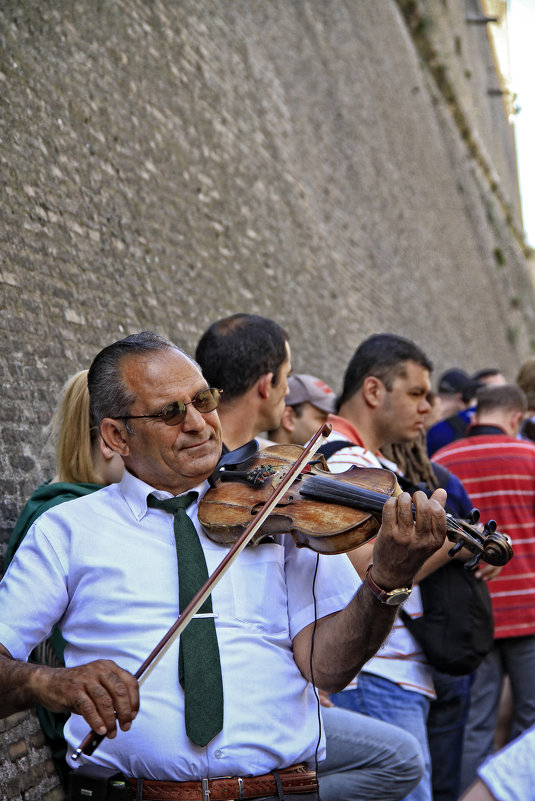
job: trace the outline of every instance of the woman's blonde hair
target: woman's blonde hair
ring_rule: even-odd
[[[89,394],[87,382],[88,370],[83,370],[70,377],[62,389],[62,398],[55,411],[49,427],[49,434],[56,442],[56,480],[71,483],[102,483],[95,471],[93,459],[93,451],[98,435],[97,429],[91,426],[89,410]]]

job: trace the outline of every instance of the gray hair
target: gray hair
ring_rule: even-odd
[[[123,416],[127,416],[136,398],[135,394],[125,385],[121,375],[121,367],[123,360],[128,356],[149,352],[161,352],[167,350],[174,350],[185,355],[191,362],[196,363],[183,350],[158,334],[151,332],[140,332],[126,337],[106,347],[97,354],[92,363],[88,375],[88,384],[90,399],[90,413],[92,425],[99,427],[103,419],[107,417],[119,418]]]

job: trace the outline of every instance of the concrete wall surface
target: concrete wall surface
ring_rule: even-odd
[[[203,329],[216,318],[244,309],[276,318],[290,333],[296,371],[317,373],[338,389],[346,362],[361,339],[376,331],[396,331],[424,345],[439,371],[453,365],[472,370],[495,364],[511,379],[533,348],[534,300],[519,223],[518,196],[512,132],[499,98],[487,94],[491,57],[484,28],[467,28],[465,0],[420,3],[389,0],[118,0],[114,2],[5,0],[0,5],[0,240],[0,383],[0,558],[24,500],[53,469],[43,446],[43,432],[65,378],[88,364],[102,346],[132,331],[156,330],[192,352]],[[4,799],[52,799],[61,791],[46,769],[46,748],[37,779],[29,766],[38,746],[31,716],[3,723],[0,781]]]

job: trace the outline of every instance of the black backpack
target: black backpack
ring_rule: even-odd
[[[420,645],[429,663],[439,671],[456,676],[469,674],[475,670],[492,648],[494,631],[491,601],[486,582],[475,578],[472,571],[465,568],[462,562],[453,559],[421,581],[419,585],[424,615],[418,618],[411,618],[402,608],[398,614]]]
[[[494,636],[493,614],[490,596],[486,582],[476,579],[472,570],[467,570],[462,562],[453,559],[419,582],[423,613],[420,618],[412,618],[401,608],[399,612],[401,619],[420,645],[430,665],[444,673],[457,676],[469,674],[475,670],[492,648]],[[318,449],[327,459],[337,451],[353,445],[348,441],[332,441]],[[426,486],[415,486],[398,475],[398,482],[402,489],[412,494],[419,488],[431,495]]]

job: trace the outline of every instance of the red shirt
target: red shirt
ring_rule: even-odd
[[[503,567],[498,577],[489,582],[494,614],[496,638],[523,636],[535,633],[535,443],[510,437],[493,426],[474,426],[468,437],[453,442],[433,454],[433,460],[443,465],[460,478],[476,508],[480,509],[482,522],[496,519],[498,530],[509,535],[513,544],[514,555],[512,560]]]

